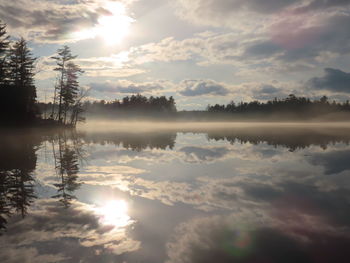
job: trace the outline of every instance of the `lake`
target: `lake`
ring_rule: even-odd
[[[216,123],[148,125],[96,123],[80,127],[76,130],[52,130],[34,129],[1,130],[0,138],[0,262],[145,262],[149,263],[236,262],[273,263],[278,262],[350,262],[350,127],[346,125],[296,124],[232,124]]]

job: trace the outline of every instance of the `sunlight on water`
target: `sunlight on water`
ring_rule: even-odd
[[[128,225],[130,220],[130,218],[127,213],[128,213],[128,207],[127,203],[123,200],[111,200],[101,207],[99,207],[95,208],[95,213],[99,216],[100,222],[100,223],[104,225],[108,225],[116,227],[124,227]]]

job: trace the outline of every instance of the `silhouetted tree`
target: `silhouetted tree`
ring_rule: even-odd
[[[38,113],[38,109],[36,106],[36,88],[34,82],[35,59],[28,48],[27,43],[23,38],[11,44],[9,41],[9,37],[6,33],[6,25],[0,22],[0,121],[14,123],[29,123],[36,119]]]
[[[176,106],[176,102],[172,96],[168,98],[164,96],[156,97],[151,96],[149,98],[140,94],[135,95],[127,96],[120,100],[116,100],[109,102],[102,100],[98,102],[87,102],[83,105],[86,109],[91,111],[98,110],[113,110],[125,112],[146,113],[173,113],[177,111]]]
[[[36,102],[36,89],[34,83],[34,68],[35,68],[34,64],[36,59],[32,57],[30,50],[28,49],[26,41],[22,37],[20,40],[14,43],[10,50],[9,63],[10,76],[9,81],[10,86],[14,90],[15,94],[15,106],[18,113],[20,117],[28,119],[26,120],[34,119],[38,111],[35,104]]]
[[[212,106],[210,105],[207,106],[207,112],[219,113],[242,114],[252,113],[255,114],[266,114],[275,113],[279,116],[283,116],[283,114],[294,114],[298,118],[302,118],[315,117],[323,115],[328,113],[346,111],[350,111],[349,102],[342,103],[338,103],[334,101],[330,104],[326,96],[321,97],[320,100],[316,100],[312,101],[308,98],[302,97],[298,97],[291,93],[289,96],[283,99],[279,99],[275,98],[266,102],[253,101],[249,102],[241,102],[236,105],[233,101],[226,105],[221,105],[217,104]]]
[[[68,75],[68,68],[73,59],[77,58],[71,54],[71,49],[67,46],[63,46],[62,48],[58,49],[57,56],[53,56],[52,58],[56,61],[57,66],[54,70],[58,72],[58,81],[56,86],[55,87],[54,97],[54,101],[53,105],[55,106],[57,101],[58,105],[58,112],[57,119],[61,122],[63,122],[63,120],[64,98],[68,99],[67,96],[67,91],[68,85],[67,87]]]
[[[66,124],[67,122],[67,116],[68,112],[73,105],[76,104],[77,98],[78,100],[79,91],[78,74],[84,73],[83,72],[79,66],[74,63],[70,61],[69,63],[68,61],[66,68],[67,74],[67,78],[66,82],[63,87],[62,92],[63,112],[64,118],[63,123]],[[77,113],[75,110],[75,115],[77,115]],[[72,118],[75,119],[77,118]]]

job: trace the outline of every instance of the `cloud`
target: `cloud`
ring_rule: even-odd
[[[318,90],[327,90],[335,92],[350,93],[350,73],[347,73],[342,71],[338,69],[329,68],[325,68],[324,71],[325,73],[323,77],[316,77],[311,79],[307,82],[307,86],[308,86],[313,89]]]
[[[350,15],[339,13],[322,13],[313,15],[288,13],[272,19],[270,23],[265,23],[260,30],[256,30],[257,22],[253,25],[240,31],[234,31],[226,33],[197,34],[190,38],[179,40],[172,37],[164,39],[158,42],[154,42],[130,48],[128,62],[132,65],[144,65],[145,63],[160,62],[189,61],[193,62],[200,66],[223,65],[232,65],[237,74],[248,70],[252,71],[246,75],[252,75],[269,73],[304,72],[326,63],[330,60],[350,53],[350,34],[345,25],[350,25]]]
[[[186,160],[188,162],[208,162],[217,160],[223,157],[229,153],[229,150],[225,147],[220,147],[208,148],[191,146],[187,146],[182,148],[178,151],[185,153],[187,157]]]
[[[292,5],[302,2],[301,0],[269,0],[265,1],[255,0],[195,0],[191,1],[181,0],[177,0],[177,11],[180,17],[195,23],[200,24],[216,26],[223,25],[227,25],[235,27],[235,22],[240,23],[239,20],[242,19],[247,20],[242,14],[248,15],[250,20],[255,20],[257,14],[261,15],[272,14]]]
[[[96,262],[100,261],[98,256],[107,253],[116,255],[137,250],[140,246],[140,243],[130,238],[126,234],[126,227],[116,227],[103,225],[100,221],[99,215],[95,212],[94,207],[75,201],[69,209],[63,207],[55,200],[40,200],[35,208],[31,210],[27,217],[23,219],[19,216],[14,217],[9,224],[6,235],[2,236],[6,249],[2,249],[0,253],[0,258],[5,259],[3,262],[23,262],[21,257],[17,254],[21,253],[23,248],[27,249],[26,255],[31,255],[34,257],[26,258],[27,262],[59,262],[60,260],[67,259],[71,262],[76,262],[80,261],[89,262]],[[44,243],[50,245],[50,254],[46,255],[42,248]],[[17,261],[12,258],[13,251],[17,251],[16,256]],[[132,224],[131,220],[128,225]]]
[[[314,165],[318,165],[323,166],[327,175],[340,173],[344,171],[349,171],[350,169],[350,164],[348,161],[350,154],[350,150],[338,150],[340,151],[335,151],[327,153],[320,153],[313,155],[311,159],[310,158],[310,163]]]
[[[252,98],[260,100],[271,100],[276,97],[277,98],[284,98],[288,96],[290,94],[297,94],[294,89],[285,83],[277,83],[277,85],[275,84],[251,84],[252,86],[250,89]]]
[[[127,63],[128,57],[128,52],[121,52],[118,54],[113,54],[107,57],[76,58],[74,62],[79,65],[82,70],[84,71],[83,76],[94,77],[109,77],[113,78],[128,77],[145,73],[146,70],[135,67]],[[49,56],[40,57],[37,61],[36,68],[37,73],[36,78],[42,80],[53,78],[57,75],[54,69],[56,66],[55,61],[51,58],[57,54],[53,54]]]
[[[346,260],[349,256],[349,252],[343,248],[350,244],[350,240],[348,236],[342,236],[343,229],[327,225],[325,218],[321,217],[311,217],[306,218],[295,216],[292,210],[287,219],[278,214],[272,215],[261,214],[261,211],[249,212],[243,209],[243,211],[224,216],[216,216],[201,218],[197,218],[182,224],[177,228],[171,240],[167,245],[168,258],[167,263],[183,263],[188,262],[195,263],[199,262],[203,263],[210,262],[258,262],[262,259],[267,262],[311,262],[312,260],[314,251],[326,261],[332,261],[336,252],[339,261]],[[327,248],[323,245],[326,239]],[[339,246],[339,244],[344,244],[344,246]]]
[[[61,43],[74,42],[81,39],[74,35],[74,32],[78,32],[83,30],[92,28],[99,24],[98,19],[102,16],[106,16],[111,15],[111,11],[106,6],[106,1],[88,0],[56,1],[34,0],[19,0],[15,1],[2,1],[0,4],[0,16],[8,25],[11,33],[20,34],[36,42],[47,43]],[[133,1],[119,1],[127,4]]]
[[[212,80],[184,80],[180,85],[184,87],[180,92],[180,94],[184,96],[192,96],[211,95],[224,96],[228,94],[229,93],[229,89],[223,84],[221,84]]]
[[[283,52],[283,48],[277,44],[272,42],[268,40],[258,40],[252,42],[247,45],[244,51],[243,56],[247,56],[251,58],[256,58],[270,56]]]
[[[303,11],[305,12],[320,9],[326,9],[336,7],[338,7],[350,5],[350,1],[348,0],[325,0],[321,1],[319,0],[312,0],[307,4],[297,9],[297,11]]]
[[[203,25],[216,26],[227,26],[239,29],[245,26],[251,25],[258,21],[265,22],[281,14],[292,12],[296,15],[301,13],[322,11],[339,7],[344,8],[350,4],[349,0],[329,0],[323,1],[315,0],[311,1],[303,0],[268,0],[264,1],[256,0],[195,0],[191,1],[181,0],[176,0],[177,13],[182,18],[195,23]]]
[[[108,81],[101,83],[93,83],[89,84],[92,90],[97,92],[104,93],[120,93],[127,94],[134,93],[132,94],[138,93],[142,93],[163,90],[164,86],[160,83],[153,82],[137,83],[125,80],[118,80],[116,81]]]

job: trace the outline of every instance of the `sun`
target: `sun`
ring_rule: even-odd
[[[111,15],[99,17],[98,21],[99,25],[97,27],[98,36],[99,35],[103,37],[106,43],[111,45],[119,43],[119,42],[126,37],[129,32],[130,26],[133,21],[133,19],[126,15],[126,10],[124,5],[120,3],[116,2],[110,2],[106,5],[106,9],[111,13]]]
[[[117,2],[107,2],[103,7],[109,14],[102,16],[98,18],[97,23],[93,28],[81,30],[73,33],[73,38],[78,40],[89,39],[97,37],[101,37],[107,45],[112,45],[119,44],[129,33],[131,24],[134,20],[126,14],[126,10],[125,6],[121,3]]]

